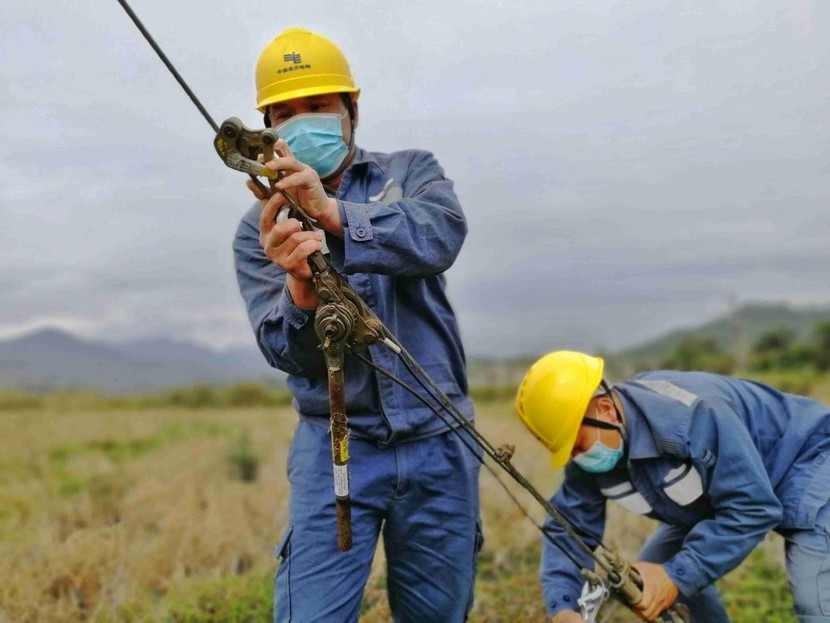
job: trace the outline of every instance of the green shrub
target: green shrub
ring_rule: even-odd
[[[807,369],[798,369],[794,370],[781,370],[770,372],[752,374],[752,378],[771,386],[781,391],[806,396],[812,396],[816,385],[820,381],[822,377],[814,371]]]
[[[730,374],[735,366],[734,356],[723,352],[714,336],[700,335],[691,335],[684,338],[659,364],[660,368],[689,371],[694,370],[708,371],[720,374]]]
[[[15,392],[0,392],[0,411],[6,411],[28,409],[42,408],[44,402],[43,398],[39,396]]]
[[[191,587],[187,594],[171,596],[167,614],[162,620],[168,623],[246,623],[271,620],[272,612],[272,574],[271,571],[211,581],[201,582]]]
[[[470,388],[470,394],[475,403],[482,404],[489,403],[501,400],[510,399],[514,398],[517,390],[517,386],[512,384],[506,385],[483,385]]]
[[[235,407],[280,406],[290,405],[292,398],[291,393],[286,389],[275,389],[261,383],[247,382],[229,386],[222,392],[222,401],[226,406]]]
[[[249,436],[247,432],[243,432],[234,439],[226,455],[227,460],[230,466],[232,476],[244,482],[253,482],[257,479],[260,459],[254,450]]]
[[[189,408],[193,408],[216,407],[221,405],[217,390],[207,385],[194,385],[196,386],[182,388],[173,390],[167,393],[167,401],[170,406]]]
[[[738,569],[718,583],[723,601],[731,620],[735,623],[790,623],[794,621],[792,597],[789,588],[785,569],[773,559],[771,555],[762,548],[756,548]]]

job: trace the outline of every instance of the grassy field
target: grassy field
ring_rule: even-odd
[[[283,465],[296,417],[289,408],[89,408],[82,406],[21,405],[0,409],[0,591],[0,622],[145,621],[198,622],[269,621],[274,560],[271,552],[280,535],[288,501]],[[545,620],[536,573],[539,553],[539,532],[516,508],[490,473],[482,470],[482,508],[486,541],[481,557],[472,623]],[[721,585],[735,622],[774,623],[792,620],[779,538],[773,536]],[[513,463],[545,494],[554,492],[558,476],[547,468],[547,454],[515,420],[509,400],[498,400],[479,406],[479,429],[496,445],[509,442],[518,446]],[[651,529],[649,522],[612,510],[608,542],[632,556]],[[377,623],[390,620],[384,592],[383,561],[378,557],[364,600],[362,622]],[[619,610],[608,610],[609,621],[637,621],[635,617]],[[532,501],[511,487],[529,508]],[[543,515],[533,508],[537,521]]]

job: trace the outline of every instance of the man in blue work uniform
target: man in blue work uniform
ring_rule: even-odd
[[[384,534],[389,600],[395,622],[464,622],[472,600],[476,557],[481,544],[478,498],[479,461],[442,419],[396,383],[348,354],[345,361],[346,409],[350,427],[349,462],[353,548],[346,552],[338,551],[329,426],[329,396],[325,363],[314,327],[314,311],[318,303],[307,258],[317,250],[327,252],[334,267],[412,355],[465,418],[473,420],[473,406],[467,391],[465,361],[456,319],[446,295],[444,272],[453,264],[467,232],[466,220],[451,183],[431,153],[415,150],[387,153],[368,152],[355,146],[359,96],[343,53],[327,38],[299,27],[281,32],[262,52],[257,65],[257,107],[278,133],[277,158],[266,166],[287,173],[276,187],[291,193],[320,230],[303,231],[298,220],[277,218],[286,201],[279,192],[266,201],[250,182],[250,188],[261,201],[245,214],[236,233],[234,249],[238,281],[259,346],[270,365],[286,372],[300,418],[287,460],[291,488],[288,525],[277,551],[281,561],[275,584],[275,622],[356,622],[379,535]],[[363,352],[377,365],[414,387],[418,384],[392,351],[377,343]]]
[[[564,482],[551,501],[554,507],[592,537],[593,548],[604,533],[606,500],[613,500],[628,510],[663,522],[643,547],[636,565],[644,581],[642,600],[635,610],[646,620],[652,620],[678,599],[689,607],[694,623],[717,623],[729,621],[713,583],[738,565],[772,529],[786,539],[787,569],[799,622],[830,622],[830,408],[814,400],[780,392],[763,384],[706,373],[663,371],[642,373],[612,387],[603,382],[603,360],[580,353],[559,350],[543,357],[528,370],[516,398],[516,412],[532,433],[552,451],[552,467],[565,467]],[[547,608],[555,623],[580,622],[576,606],[583,582],[578,569],[558,548],[568,551],[588,569],[592,561],[550,520],[546,526],[556,545],[545,542],[540,576]]]

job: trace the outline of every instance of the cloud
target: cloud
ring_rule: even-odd
[[[269,18],[239,0],[208,6],[190,0],[169,4],[132,0],[134,9],[217,122],[232,115],[255,127],[253,62],[262,47],[283,27],[299,23],[328,34],[344,48],[362,91],[358,143],[374,151],[418,147],[434,150],[464,203],[471,231],[458,263],[449,272],[450,291],[470,354],[537,352],[544,343],[613,349],[723,311],[729,298],[827,298],[830,130],[825,117],[830,104],[830,5],[800,0],[784,4],[748,0],[677,4],[594,2],[578,5],[485,1],[403,3],[368,1],[356,7],[339,2],[317,0],[284,8]],[[4,6],[0,106],[0,242],[5,260],[0,270],[0,337],[50,323],[94,337],[159,333],[225,345],[252,340],[235,282],[229,245],[238,220],[251,201],[242,176],[219,163],[208,125],[117,4],[58,0],[46,12],[25,2]]]

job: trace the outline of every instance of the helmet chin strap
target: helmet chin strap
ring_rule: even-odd
[[[627,444],[628,436],[625,424],[610,388],[605,395],[611,400],[618,423],[613,423],[585,416],[582,421],[584,423],[599,429],[614,430],[620,434],[622,440]]]

